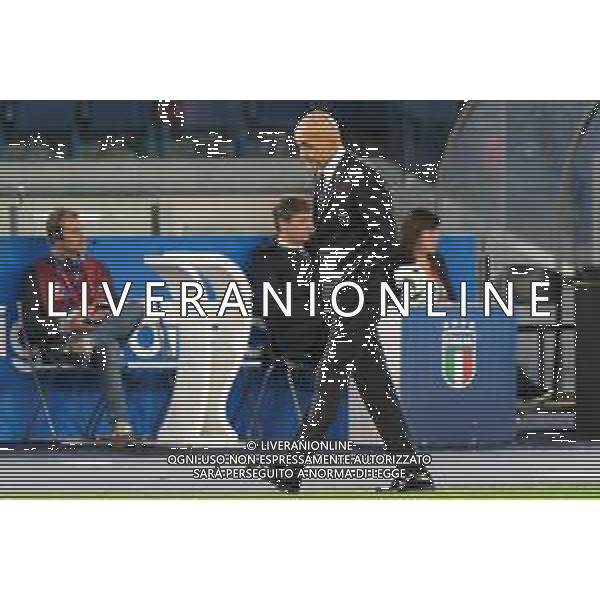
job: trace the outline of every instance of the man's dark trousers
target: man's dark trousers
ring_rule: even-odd
[[[392,381],[387,369],[376,329],[379,318],[379,303],[380,283],[392,280],[392,272],[396,262],[396,235],[391,196],[377,172],[347,152],[340,158],[328,185],[323,171],[316,187],[314,210],[315,230],[309,246],[313,259],[312,280],[320,283],[321,301],[327,306],[332,288],[336,283],[353,282],[363,287],[365,302],[363,309],[354,317],[343,317],[330,310],[326,317],[330,327],[327,345],[318,373],[317,391],[313,416],[304,426],[303,439],[323,438],[336,413],[351,372],[362,399],[369,411],[389,451],[396,453],[413,453],[412,448],[407,438]],[[337,295],[338,307],[345,312],[352,312],[357,306],[356,290],[345,288]]]
[[[398,454],[412,454],[413,450],[406,434],[393,383],[386,366],[384,355],[376,330],[380,318],[379,307],[368,302],[361,312],[353,317],[345,317],[332,313],[328,317],[330,329],[327,346],[318,371],[317,394],[312,416],[304,427],[302,439],[309,440],[323,439],[335,418],[350,376],[354,378],[358,390],[388,450]],[[346,312],[351,312],[356,305],[354,290],[346,288],[338,294],[338,306]]]
[[[97,326],[95,330],[89,334],[95,350],[99,351],[104,355],[100,371],[100,384],[112,424],[119,423],[130,428],[130,422],[123,377],[124,362],[122,356],[123,348],[130,334],[143,319],[144,315],[144,306],[136,301],[125,305],[119,316],[110,316]]]

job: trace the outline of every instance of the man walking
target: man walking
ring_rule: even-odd
[[[391,210],[391,197],[376,171],[365,165],[345,149],[338,124],[329,113],[317,109],[305,115],[296,127],[295,140],[301,157],[317,170],[318,178],[314,209],[314,234],[310,247],[313,259],[313,280],[319,282],[323,311],[329,330],[327,345],[318,371],[316,399],[312,415],[303,428],[302,439],[308,441],[323,439],[335,417],[345,388],[351,375],[389,451],[395,454],[414,454],[406,435],[392,380],[388,372],[376,329],[380,314],[380,283],[393,280],[395,228]],[[433,488],[427,469],[414,465],[405,471],[406,476],[391,483],[390,490],[403,491]],[[357,313],[358,291],[349,286],[342,288],[332,299],[332,292],[337,284],[351,282],[361,287],[364,293],[364,306]],[[299,490],[299,478],[273,481],[287,492]]]

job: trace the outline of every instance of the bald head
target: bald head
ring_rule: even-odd
[[[301,118],[295,130],[295,141],[300,152],[300,156],[310,164],[318,168],[326,165],[337,152],[344,147],[339,126],[333,116],[323,110],[315,110],[308,113]]]

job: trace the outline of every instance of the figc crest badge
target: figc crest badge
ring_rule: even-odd
[[[476,334],[474,322],[457,321],[444,323],[442,337],[442,374],[447,385],[453,388],[467,388],[472,382],[476,372]]]

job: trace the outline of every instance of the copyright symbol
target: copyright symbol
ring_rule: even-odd
[[[254,441],[248,441],[246,445],[246,449],[249,450],[256,450],[257,446],[257,443]]]

